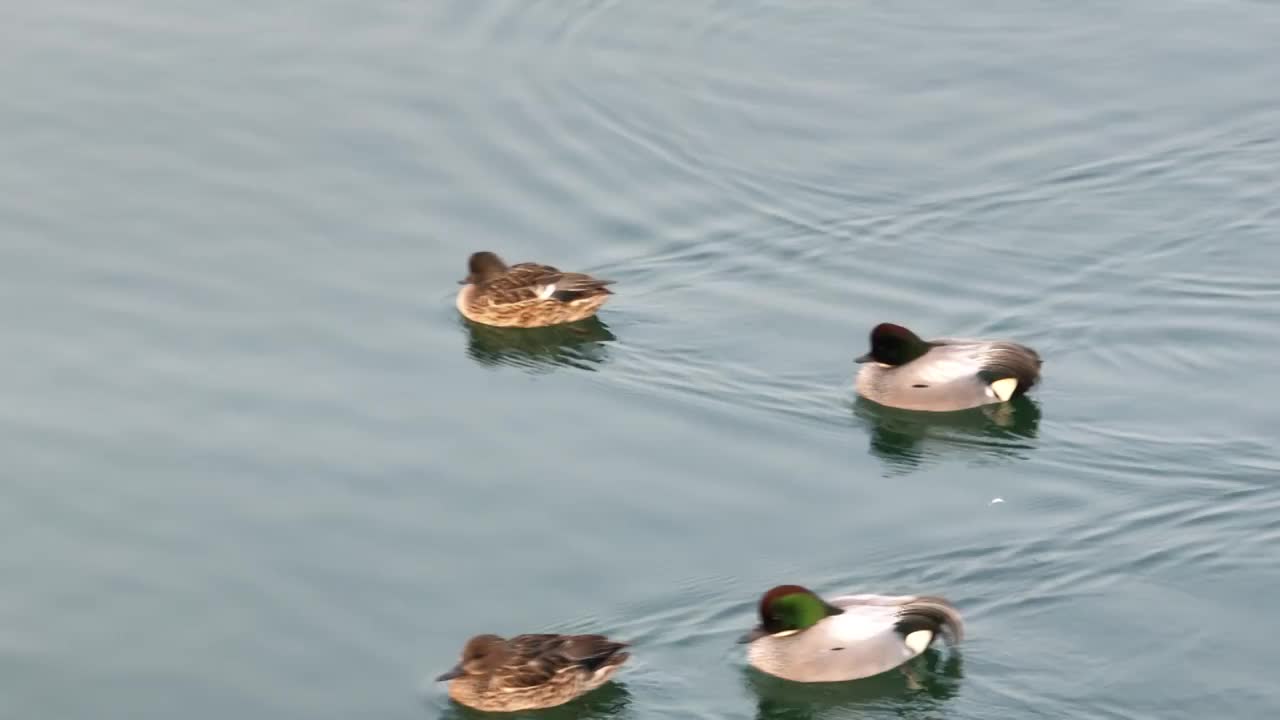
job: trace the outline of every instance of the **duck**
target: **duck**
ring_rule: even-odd
[[[553,266],[528,262],[508,266],[497,254],[489,251],[472,253],[468,262],[469,274],[460,284],[456,300],[456,308],[468,320],[489,326],[530,328],[551,326],[574,322],[593,316],[613,292],[606,287],[615,281],[599,279],[583,273],[563,272]]]
[[[870,333],[870,351],[854,360],[862,366],[856,374],[855,387],[858,395],[881,405],[908,410],[948,412],[1007,402],[1024,394],[1039,382],[1042,360],[1038,353],[1025,345],[1006,340],[968,339],[938,339],[926,341],[907,328],[894,323],[880,323]]]
[[[523,634],[507,639],[491,633],[471,637],[463,648],[460,661],[451,669],[437,677],[437,681],[449,681],[448,694],[455,702],[485,712],[506,712],[541,709],[564,704],[605,684],[628,658],[627,643],[612,641],[600,634]]]
[[[964,622],[955,607],[943,598],[934,596],[858,594],[823,599],[811,590],[799,585],[777,585],[763,594],[758,605],[760,624],[738,640],[747,645],[748,664],[766,674],[797,682],[843,682],[869,677],[891,670],[922,654],[941,635],[951,646],[963,640]]]

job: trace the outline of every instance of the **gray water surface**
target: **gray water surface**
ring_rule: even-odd
[[[612,2],[60,1],[12,6],[0,30],[0,571],[0,717],[62,720],[436,718],[466,717],[433,681],[474,632],[603,631],[636,645],[618,682],[548,718],[1263,718],[1277,715],[1274,595],[1280,590],[1280,455],[1275,446],[1280,304],[1280,6],[1272,2]],[[967,615],[969,640],[918,662],[919,690],[898,674],[823,688],[771,682],[746,669],[736,637],[751,626],[759,593],[786,581],[824,592],[944,593]],[[870,327],[889,319],[931,335],[996,335],[1025,341],[1046,357],[1044,384],[1026,401],[952,418],[897,413],[855,401],[850,382]],[[618,295],[583,329],[514,335],[463,324],[451,302],[469,253],[479,248],[613,278]]]

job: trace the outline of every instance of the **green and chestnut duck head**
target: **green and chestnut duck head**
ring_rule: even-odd
[[[760,624],[739,639],[738,643],[749,643],[767,636],[781,637],[798,633],[811,627],[828,617],[841,614],[845,611],[828,603],[812,591],[799,585],[779,585],[764,593],[759,603]]]

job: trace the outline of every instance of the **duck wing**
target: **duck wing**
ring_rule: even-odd
[[[611,641],[602,635],[527,634],[514,637],[508,641],[508,661],[501,671],[503,685],[512,688],[527,688],[551,683],[557,676],[567,671],[584,670],[590,673],[611,662],[617,663],[626,658],[625,652],[619,658],[619,652],[626,647],[626,643]]]
[[[845,610],[843,614],[827,618],[819,627],[826,626],[823,633],[810,640],[806,655],[815,661],[811,672],[815,678],[827,680],[847,680],[873,676],[899,666],[924,652],[940,634],[950,641],[963,636],[963,625],[958,612],[946,601],[940,598],[909,596],[851,595],[831,599],[830,603]]]
[[[964,638],[964,621],[958,610],[947,599],[937,596],[918,596],[914,595],[894,596],[871,594],[838,596],[830,601],[832,605],[844,609],[846,614],[860,619],[860,624],[870,636],[890,629],[904,637],[917,630],[927,630],[936,635],[940,634],[950,643],[958,643]]]
[[[979,354],[980,369],[978,375],[988,383],[1007,378],[1015,378],[1017,382],[1015,396],[1023,394],[1038,381],[1043,360],[1033,349],[1017,343],[1001,341],[986,344]]]
[[[1017,378],[1019,391],[1027,390],[1038,380],[1042,359],[1034,350],[1018,343],[975,339],[949,338],[932,341],[930,351],[917,361],[904,365],[900,369],[910,368],[913,381],[933,385],[941,385],[971,378],[976,375],[988,383],[1004,378]]]
[[[537,300],[554,299],[566,302],[585,296],[611,292],[605,287],[615,281],[598,279],[584,273],[564,272],[552,266],[533,263],[520,263],[510,267],[507,272],[485,283],[485,291],[493,304],[510,304]]]

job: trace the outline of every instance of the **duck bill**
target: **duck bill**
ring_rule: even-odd
[[[451,669],[435,678],[437,682],[451,680],[459,677],[463,675],[463,671],[460,664],[455,666]]]
[[[768,635],[769,633],[761,627],[756,627],[739,637],[736,642],[739,644],[748,644]]]
[[[862,355],[855,358],[854,361],[856,364],[860,364],[868,362],[874,359],[869,351],[868,353]]]

